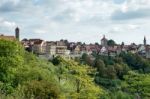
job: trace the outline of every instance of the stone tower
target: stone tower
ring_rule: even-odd
[[[20,31],[18,27],[15,29],[15,36],[18,41],[19,41],[19,37],[20,37],[19,31]]]
[[[101,40],[101,44],[102,46],[107,47],[107,42],[109,41],[105,38],[105,34]]]
[[[146,38],[144,35],[144,40],[143,41],[145,47],[147,43]]]

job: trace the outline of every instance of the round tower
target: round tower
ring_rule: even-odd
[[[19,31],[20,31],[18,27],[15,29],[15,36],[18,41],[19,41],[19,35],[20,37]]]

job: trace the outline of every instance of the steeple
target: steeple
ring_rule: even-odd
[[[105,40],[106,39],[105,36],[104,34],[102,40]]]
[[[146,42],[146,37],[144,35],[144,39],[143,43],[144,41],[144,45],[145,47],[147,43]]]
[[[19,41],[19,36],[20,36],[19,32],[19,28],[17,27],[15,30],[15,36],[18,41]]]

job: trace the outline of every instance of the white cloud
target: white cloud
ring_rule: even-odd
[[[10,28],[8,29],[13,28],[15,28],[17,26],[15,22],[12,21],[8,21],[3,18],[0,18],[0,27],[5,28]]]
[[[16,23],[14,22],[5,21],[4,20],[3,25],[7,27],[12,27],[16,26]]]

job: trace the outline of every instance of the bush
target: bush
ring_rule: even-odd
[[[32,97],[34,97],[34,99],[49,99],[53,98],[51,99],[55,98],[53,99],[58,99],[60,94],[60,91],[57,85],[52,83],[53,82],[48,82],[44,80],[38,81],[35,80],[28,82],[25,86],[24,90],[26,98],[28,98],[28,99]]]

